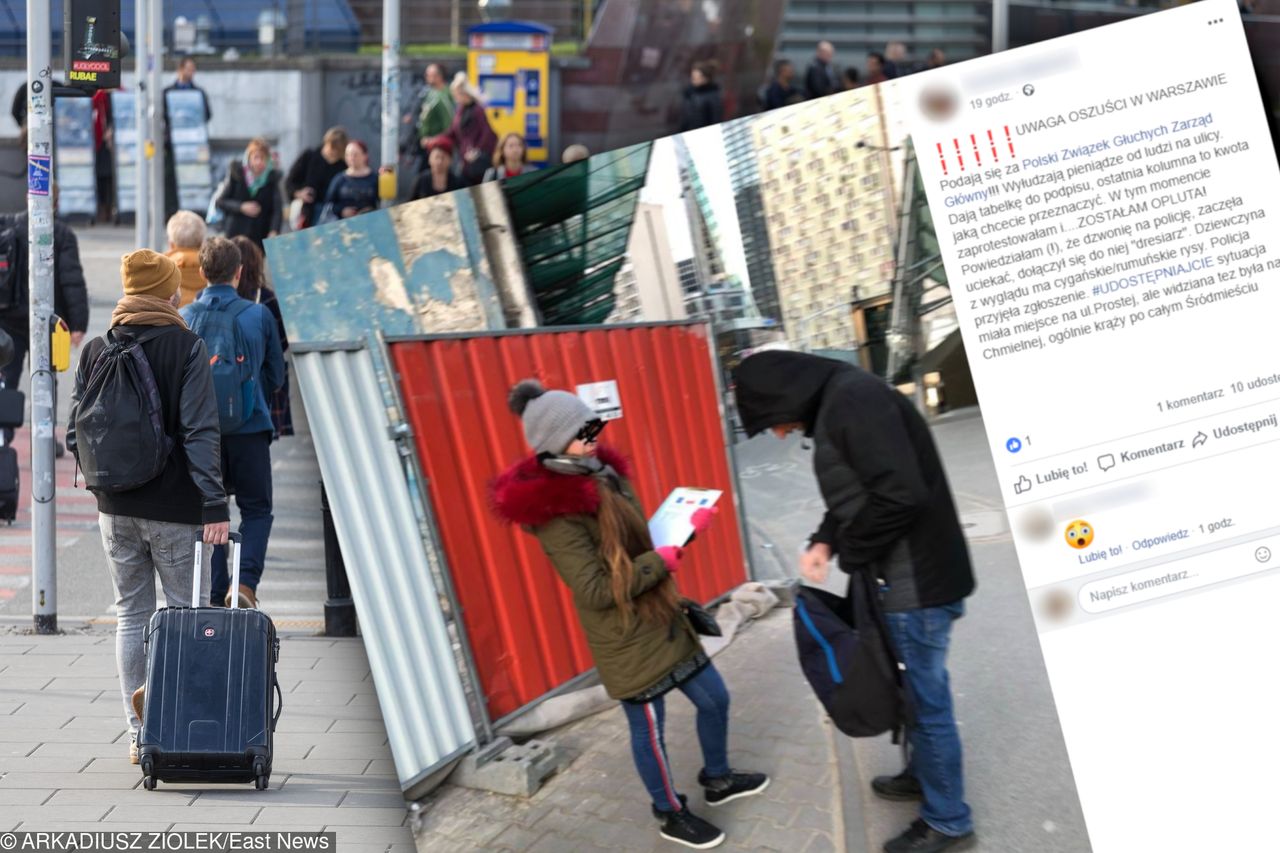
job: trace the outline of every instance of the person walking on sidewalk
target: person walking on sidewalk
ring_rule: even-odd
[[[28,213],[0,216],[0,241],[11,239],[16,242],[17,265],[6,277],[0,275],[0,283],[10,288],[3,296],[7,307],[0,309],[0,327],[13,339],[14,357],[0,372],[4,387],[17,389],[21,381],[30,347],[29,248]],[[55,215],[53,226],[56,251],[54,258],[54,312],[68,323],[73,347],[80,346],[85,336],[89,320],[89,303],[86,283],[75,233],[68,223],[56,217],[59,195],[56,182],[51,189]],[[4,444],[12,444],[13,434],[12,428],[4,428]],[[63,444],[55,443],[56,454],[60,457],[64,454]],[[58,377],[54,374],[55,390]]]
[[[300,230],[316,225],[321,206],[334,179],[346,169],[345,152],[349,142],[346,130],[338,125],[325,132],[321,146],[304,151],[291,166],[285,181],[286,190],[291,199],[290,228]]]
[[[272,522],[272,477],[270,449],[274,428],[267,398],[282,386],[284,378],[283,353],[275,319],[266,307],[243,299],[236,291],[241,275],[241,253],[234,243],[222,236],[208,239],[200,252],[201,271],[209,283],[194,302],[181,310],[182,316],[196,334],[202,337],[211,353],[211,364],[218,401],[222,470],[228,493],[234,495],[241,517],[239,531],[243,539],[239,590],[231,590],[226,548],[218,548],[213,557],[211,599],[216,605],[230,606],[232,594],[237,594],[240,607],[257,608],[256,588],[261,580]]]
[[[266,285],[265,261],[262,252],[252,240],[243,236],[236,236],[232,241],[241,253],[241,277],[236,291],[242,298],[265,306],[274,318],[279,336],[282,353],[288,353],[289,345],[278,299],[274,290]],[[274,427],[273,440],[294,434],[291,411],[289,380],[289,366],[286,360],[282,386],[273,394],[269,396],[268,402]]]
[[[170,258],[145,249],[124,256],[122,266],[124,296],[113,311],[109,334],[116,340],[138,341],[155,380],[164,432],[174,444],[158,476],[141,486],[120,492],[96,491],[100,530],[114,589],[117,621],[116,655],[126,719],[130,733],[130,762],[138,764],[137,742],[146,670],[143,635],[156,606],[155,579],[158,574],[169,606],[207,606],[208,576],[202,578],[200,602],[190,600],[196,538],[214,546],[228,542],[229,518],[221,472],[217,407],[208,355],[203,341],[189,330],[173,304],[182,276]],[[137,411],[120,411],[119,428],[98,429],[79,436],[76,425],[89,378],[110,343],[105,336],[92,339],[80,353],[68,421],[67,444],[78,462],[88,454],[96,460],[113,460],[108,443],[117,442],[126,447],[137,440],[126,431],[140,427]]]
[[[195,300],[206,284],[199,268],[199,251],[206,237],[207,229],[205,220],[196,212],[180,210],[169,219],[166,226],[168,245],[167,255],[178,266],[181,277],[179,303],[177,307],[181,308]]]
[[[665,839],[696,849],[708,849],[724,842],[725,833],[687,809],[687,798],[677,793],[664,746],[665,695],[675,688],[694,703],[704,766],[698,777],[710,807],[764,791],[770,782],[766,774],[733,772],[727,761],[729,693],[684,613],[673,577],[684,552],[671,545],[654,549],[643,512],[629,481],[630,467],[620,453],[597,444],[604,422],[573,393],[545,389],[536,380],[525,380],[510,391],[509,406],[522,420],[525,438],[535,454],[499,476],[491,486],[491,503],[498,518],[534,534],[571,594],[600,678],[611,698],[620,700],[630,726],[633,757]],[[705,530],[711,513],[695,517],[695,528]]]
[[[964,614],[964,599],[974,591],[975,583],[968,551],[945,473],[927,424],[908,399],[878,377],[852,365],[803,353],[767,351],[746,358],[734,373],[736,402],[748,438],[770,429],[781,439],[796,431],[814,439],[814,464],[827,512],[801,561],[801,574],[813,583],[825,582],[833,555],[844,572],[873,572],[880,583],[883,610],[914,704],[915,718],[907,733],[912,752],[908,767],[898,776],[876,778],[871,785],[877,795],[890,800],[923,800],[919,821],[883,847],[886,853],[937,853],[968,848],[975,840],[971,811],[964,799],[961,745],[945,661],[952,623]]]

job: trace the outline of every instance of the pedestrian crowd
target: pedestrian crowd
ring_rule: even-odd
[[[829,41],[822,41],[817,45],[814,56],[806,70],[803,79],[797,79],[795,65],[787,58],[775,60],[770,81],[760,89],[758,97],[762,108],[769,110],[852,89],[875,84],[944,66],[947,58],[941,49],[934,48],[923,62],[909,59],[906,45],[901,42],[890,42],[883,52],[870,52],[862,69],[852,66],[840,70],[835,63],[835,48]]]

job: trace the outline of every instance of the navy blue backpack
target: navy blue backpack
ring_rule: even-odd
[[[879,605],[878,591],[866,571],[851,572],[848,597],[842,598],[818,589],[803,586],[798,589],[794,617],[794,629],[802,671],[838,729],[850,737],[873,737],[891,731],[894,744],[902,743],[903,730],[913,721],[911,703],[904,679],[904,668],[898,660]]]

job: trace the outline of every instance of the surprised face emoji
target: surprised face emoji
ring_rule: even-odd
[[[1068,544],[1075,549],[1085,549],[1092,544],[1094,537],[1094,531],[1092,526],[1089,522],[1082,520],[1075,520],[1070,523],[1065,532],[1065,537]]]

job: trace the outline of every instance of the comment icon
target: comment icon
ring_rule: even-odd
[[[1107,453],[1099,456],[1097,460],[1100,469],[1105,472],[1117,466],[1114,454]]]

